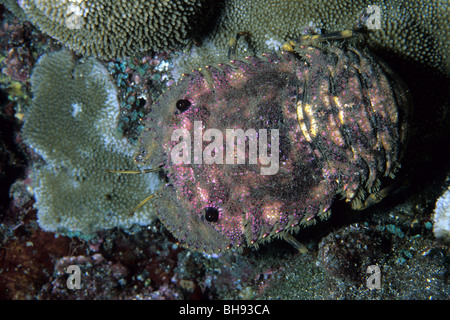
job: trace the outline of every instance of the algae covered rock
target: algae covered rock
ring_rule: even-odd
[[[116,125],[119,114],[119,106],[116,89],[110,80],[107,71],[99,62],[92,58],[83,61],[75,62],[68,50],[44,55],[37,63],[31,79],[34,98],[22,130],[24,139],[44,160],[45,164],[35,164],[32,173],[33,187],[36,200],[35,206],[38,210],[38,222],[43,229],[50,231],[66,231],[88,233],[107,228],[118,227],[128,228],[135,224],[148,225],[154,218],[152,205],[147,205],[134,214],[130,214],[134,207],[153,192],[159,185],[159,178],[154,174],[119,175],[107,170],[137,170],[132,157],[134,149],[125,139],[120,137],[116,130]]]

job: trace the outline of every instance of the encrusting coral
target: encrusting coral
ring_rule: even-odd
[[[127,56],[141,51],[166,49],[184,44],[198,32],[202,22],[208,18],[211,7],[206,0],[172,0],[168,1],[150,0],[145,1],[81,0],[20,0],[19,4],[25,13],[26,17],[47,34],[57,39],[76,52],[101,58],[109,58]]]
[[[153,221],[154,216],[152,206],[146,206],[134,214],[130,214],[133,208],[155,190],[159,185],[159,178],[154,174],[118,175],[107,170],[137,170],[132,157],[134,149],[126,140],[119,138],[114,124],[118,121],[119,107],[116,88],[110,80],[107,71],[99,62],[92,58],[76,63],[68,51],[64,50],[59,52],[47,54],[41,57],[35,68],[31,79],[34,98],[27,115],[22,133],[25,140],[44,160],[45,164],[34,164],[32,175],[33,185],[36,201],[35,206],[38,210],[38,222],[43,229],[50,231],[68,231],[89,234],[97,230],[115,227],[129,228],[134,224],[147,225]]]
[[[305,34],[328,33],[347,29],[354,30],[362,27],[368,29],[367,44],[373,51],[401,57],[444,72],[450,72],[449,59],[450,42],[448,0],[406,1],[364,0],[311,1],[297,0],[286,1],[274,0],[228,0],[214,28],[204,40],[202,46],[192,48],[190,52],[180,58],[180,73],[200,68],[207,64],[211,65],[226,61],[231,37],[237,38],[235,59],[240,59],[246,56],[279,50],[280,46],[288,40],[296,39]]]
[[[231,38],[237,38],[237,59],[247,55],[261,54],[279,48],[285,41],[297,38],[305,34],[330,32],[365,27],[368,31],[368,45],[374,51],[387,53],[410,60],[446,73],[450,73],[450,38],[448,0],[423,0],[419,1],[355,0],[316,1],[294,0],[232,0],[220,1],[198,0],[168,0],[164,1],[136,0],[132,1],[92,0],[20,0],[20,4],[27,18],[42,30],[77,52],[102,58],[121,57],[143,51],[167,49],[192,42],[200,46],[191,47],[191,52],[179,60],[181,72],[221,62],[228,59],[228,50]],[[9,7],[18,7],[8,0]]]
[[[24,19],[26,18],[25,15],[23,11],[18,4],[17,0],[2,0],[0,3],[4,2],[4,3],[8,9],[9,10],[18,18]]]

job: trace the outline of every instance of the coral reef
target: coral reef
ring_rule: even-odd
[[[203,26],[203,22],[209,18],[211,9],[210,1],[202,0],[140,1],[86,0],[88,1],[68,0],[63,1],[57,0],[38,1],[34,0],[23,0],[19,2],[27,18],[49,35],[57,39],[76,52],[101,58],[116,58],[134,54],[142,51],[166,49],[178,46],[195,37]]]
[[[310,250],[307,254],[297,254],[283,241],[277,240],[256,250],[216,255],[205,255],[178,247],[157,222],[150,228],[133,228],[133,232],[125,233],[119,230],[106,230],[87,243],[75,238],[58,237],[37,227],[33,211],[26,213],[19,225],[10,228],[15,237],[3,244],[0,253],[0,292],[3,299],[168,299],[380,299],[447,299],[450,288],[448,282],[449,260],[449,247],[432,241],[432,231],[426,228],[427,209],[422,217],[411,208],[424,207],[425,198],[413,196],[408,206],[381,207],[361,219],[370,221],[336,228],[336,223],[326,226],[312,226],[309,235],[302,234]],[[381,271],[381,289],[369,289],[366,282],[369,276],[364,267],[371,263],[379,264]],[[66,268],[74,263],[81,268],[81,290],[67,288],[68,275]],[[399,213],[405,210],[420,220],[413,225],[410,217],[404,217]],[[404,234],[391,231],[400,227]],[[324,248],[331,248],[325,254]],[[337,219],[335,214],[329,219]]]
[[[118,226],[127,228],[135,223],[148,224],[153,220],[152,206],[147,206],[135,214],[129,214],[136,205],[158,188],[159,180],[155,174],[117,175],[107,170],[129,170],[136,169],[131,157],[133,149],[125,140],[118,137],[115,126],[119,112],[119,106],[116,89],[109,78],[106,69],[92,58],[82,62],[76,63],[69,52],[62,51],[42,56],[34,70],[31,80],[33,88],[34,98],[22,130],[24,139],[44,160],[46,164],[36,164],[32,174],[33,184],[39,216],[39,223],[44,230],[62,230],[86,233],[91,233],[101,229]]]
[[[366,192],[377,191],[381,178],[393,175],[399,163],[405,142],[409,103],[404,86],[387,67],[365,52],[333,46],[318,48],[304,45],[295,54],[267,55],[261,58],[253,57],[186,75],[154,104],[145,126],[137,161],[155,167],[163,165],[169,182],[154,200],[159,218],[182,244],[200,251],[214,252],[246,245],[252,246],[286,233],[299,230],[299,225],[309,225],[315,222],[314,218],[328,216],[330,206],[338,194],[358,207]],[[229,130],[241,130],[233,134],[229,136]],[[235,137],[238,141],[235,154]],[[271,156],[266,152],[270,145]],[[202,143],[213,140],[209,145]]]
[[[45,50],[51,50],[55,48],[54,43],[51,38],[45,36],[39,31],[28,21],[21,21],[15,17],[0,4],[0,10],[4,10],[1,21],[0,30],[0,65],[1,69],[0,80],[0,88],[7,92],[9,100],[14,104],[14,108],[16,112],[16,116],[20,121],[23,114],[23,108],[29,104],[29,98],[30,88],[29,79],[32,68],[38,56],[42,54]]]
[[[287,40],[299,38],[303,34],[331,32],[367,26],[369,6],[376,6],[380,19],[380,26],[368,30],[367,44],[372,51],[386,56],[398,56],[448,74],[450,70],[450,39],[448,1],[444,0],[407,1],[365,0],[351,1],[347,0],[329,1],[322,0],[316,1],[293,0],[288,1],[270,0],[231,0],[226,2],[214,27],[202,41],[202,46],[192,48],[190,52],[177,62],[178,67],[177,74],[208,65],[212,65],[226,61],[231,38],[237,38],[237,47],[235,59],[276,50]],[[370,19],[375,18],[369,14]]]
[[[32,206],[32,201],[16,209],[14,213],[16,222],[10,225],[4,216],[0,227],[8,225],[10,238],[0,242],[0,299],[156,299],[172,299],[181,297],[182,289],[178,281],[173,280],[174,269],[177,264],[176,257],[179,250],[153,226],[151,230],[135,228],[132,235],[116,230],[110,230],[87,242],[75,237],[70,238],[42,230],[36,223],[36,211]],[[66,267],[75,264],[81,268],[81,290],[75,290],[67,286],[68,275]]]
[[[11,213],[6,213],[2,218],[1,231],[6,230],[10,233],[9,239],[0,239],[1,243],[0,254],[0,299],[35,299],[42,288],[48,282],[54,268],[54,259],[73,254],[81,254],[85,252],[82,248],[82,240],[62,236],[56,237],[55,234],[46,232],[41,229],[37,226],[35,211],[32,206],[32,200],[23,205],[14,208]],[[17,221],[10,223],[8,220],[13,218]]]
[[[25,15],[23,11],[20,7],[17,0],[2,0],[8,9],[9,10],[18,18],[23,19],[21,20],[25,19]]]
[[[448,55],[448,9],[442,6],[442,1],[408,1],[401,4],[397,1],[375,1],[382,9],[382,24],[388,19],[389,30],[371,31],[370,49],[384,58],[397,55],[400,59],[388,60],[389,65],[401,75],[411,89],[415,104],[414,123],[410,127],[414,135],[398,178],[406,174],[407,178],[381,203],[363,212],[351,212],[346,204],[336,200],[331,209],[333,213],[328,220],[304,229],[296,237],[310,249],[307,254],[299,255],[280,238],[260,245],[258,250],[246,248],[240,253],[206,255],[181,248],[158,221],[147,227],[135,226],[125,231],[116,228],[98,232],[96,237],[88,242],[44,231],[38,225],[31,192],[37,183],[21,173],[26,165],[20,151],[24,146],[21,136],[16,135],[30,97],[28,77],[37,58],[44,52],[54,51],[54,42],[27,23],[18,22],[0,5],[0,45],[2,69],[0,100],[2,126],[0,168],[3,198],[7,198],[7,189],[14,178],[21,177],[10,189],[11,202],[7,199],[0,209],[0,299],[179,299],[343,299],[449,299],[450,250],[448,246],[435,239],[433,232],[433,211],[447,181],[449,160],[443,151],[448,149],[448,128],[448,81],[434,74],[434,69],[449,70],[444,57]],[[283,43],[270,38],[267,43],[252,39],[253,34],[230,24],[230,35],[224,34],[219,48],[214,47],[215,35],[211,33],[193,42],[192,53],[205,54],[204,61],[176,50],[168,55],[164,52],[126,59],[116,59],[106,66],[118,88],[120,105],[119,131],[132,141],[141,129],[139,120],[165,86],[172,56],[181,55],[177,68],[212,64],[218,53],[218,60],[228,59],[229,40],[239,33],[235,58],[257,52],[259,42],[263,51],[274,50]],[[284,18],[268,20],[267,25],[277,26],[294,17],[304,24],[299,34],[335,31],[324,24],[336,19],[338,28],[364,22],[365,17],[355,10],[355,17],[346,13],[353,10],[346,1],[318,2],[268,0],[262,4]],[[65,286],[68,275],[64,269],[72,262],[80,265],[84,282],[83,290],[72,290]],[[381,267],[381,290],[367,289],[365,267],[373,261]],[[286,15],[280,15],[279,8],[289,2],[317,17],[317,21],[296,15],[296,8]],[[139,178],[127,175],[119,183],[127,185],[126,194],[141,193],[128,179]],[[102,176],[105,180],[97,184],[100,188],[118,183],[109,176]],[[14,13],[23,14],[16,0],[0,0],[12,5]],[[42,166],[42,161],[28,149],[30,161]],[[92,59],[69,64],[76,70],[86,61],[91,66]],[[399,21],[405,19],[404,26],[393,24],[392,15]],[[140,194],[129,204],[131,208],[142,199]],[[117,127],[117,118],[111,117],[111,129]],[[229,23],[222,16],[218,21],[224,26]],[[326,13],[338,11],[340,15],[331,17]],[[226,1],[235,6],[243,1]],[[437,68],[431,61],[442,61]],[[85,161],[77,167],[87,168]],[[150,203],[140,210],[149,210]],[[208,55],[206,45],[214,54]],[[403,18],[398,12],[409,13]],[[369,2],[355,1],[356,5]],[[405,64],[402,57],[412,62]],[[260,20],[269,15],[262,13]],[[383,35],[385,40],[376,40]]]
[[[23,82],[27,81],[31,72],[30,68],[34,63],[33,48],[29,44],[24,45],[26,39],[37,35],[32,33],[33,28],[29,22],[12,24],[4,22],[0,31],[0,36],[3,41],[1,41],[2,51],[7,51],[7,55],[2,62],[5,66],[1,73],[8,76],[14,81]]]
[[[368,233],[366,229],[363,233],[360,227],[356,225],[331,234],[323,238],[318,248],[318,264],[328,273],[334,277],[349,281],[362,283],[366,276],[365,272],[368,266],[378,263],[377,258],[379,253],[383,251],[387,241],[377,232]],[[366,246],[370,242],[370,247]]]
[[[231,38],[237,38],[238,58],[278,49],[287,39],[294,39],[306,33],[322,33],[369,26],[368,45],[372,50],[402,57],[447,73],[450,72],[448,10],[448,4],[446,0],[412,1],[360,0],[356,1],[340,0],[332,3],[323,0],[312,2],[301,0],[289,1],[269,0],[230,0],[217,2],[204,0],[150,1],[116,1],[104,0],[100,2],[71,0],[60,1],[52,0],[47,1],[23,0],[20,4],[28,18],[42,30],[77,52],[104,58],[121,57],[143,51],[165,49],[186,44],[189,40],[196,44],[188,55],[180,59],[178,72],[199,68],[206,64],[213,64],[226,61]],[[7,0],[9,7],[17,13],[17,3]],[[373,21],[373,14],[379,15],[379,26]]]
[[[447,281],[449,267],[448,260],[448,247],[435,245],[431,240],[418,236],[405,239],[391,234],[388,230],[380,231],[369,226],[354,224],[331,233],[320,242],[317,258],[312,254],[294,257],[288,260],[277,271],[266,284],[259,297],[263,299],[405,299],[448,299],[450,287]],[[371,287],[373,272],[368,272],[368,266],[375,266],[379,268],[380,281],[378,287]]]
[[[450,243],[450,189],[448,189],[438,200],[436,203],[436,207],[434,213],[433,230],[436,237],[446,242]]]
[[[141,121],[147,114],[150,110],[153,103],[173,81],[170,77],[168,58],[170,54],[166,52],[161,52],[152,56],[148,56],[119,59],[114,59],[107,63],[107,68],[113,79],[118,89],[121,111],[118,125],[118,129],[127,137],[130,142],[134,143],[142,132],[143,126]]]
[[[78,300],[89,299],[104,299],[116,294],[115,290],[120,289],[121,283],[125,283],[125,278],[128,272],[126,268],[120,263],[114,264],[110,261],[106,261],[101,254],[95,254],[91,256],[79,256],[63,257],[56,262],[54,275],[56,279],[52,281],[51,299],[63,299],[74,298],[74,294]],[[77,266],[83,275],[83,283],[80,278],[80,287],[75,290],[67,287],[68,266]],[[65,295],[63,294],[71,291],[72,295]]]

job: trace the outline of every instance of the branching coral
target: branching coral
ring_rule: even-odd
[[[36,65],[31,79],[34,97],[23,128],[23,135],[26,141],[46,162],[42,165],[35,165],[32,176],[40,226],[46,230],[53,231],[63,230],[86,233],[91,233],[97,230],[119,226],[126,228],[134,224],[149,224],[153,218],[152,206],[147,206],[130,216],[131,210],[158,187],[159,181],[155,174],[121,175],[110,173],[108,169],[121,170],[137,169],[132,159],[133,149],[125,140],[117,137],[115,124],[119,114],[119,107],[116,89],[110,80],[105,68],[92,57],[83,63],[75,63],[67,50],[43,56]]]
[[[136,0],[132,1],[96,0],[22,0],[18,2],[28,18],[43,31],[77,52],[102,58],[120,57],[126,55],[130,55],[141,51],[167,49],[184,43],[195,35],[201,26],[201,22],[207,18],[210,8],[205,0]]]

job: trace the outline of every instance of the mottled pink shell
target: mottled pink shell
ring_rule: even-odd
[[[350,201],[359,195],[361,189],[371,190],[379,178],[390,174],[398,165],[401,149],[405,139],[407,101],[404,88],[387,67],[368,54],[354,49],[340,49],[336,47],[319,48],[304,46],[295,54],[265,55],[259,58],[253,57],[209,68],[186,75],[166,92],[153,107],[140,142],[140,151],[136,158],[139,163],[155,166],[162,164],[168,182],[154,202],[159,218],[182,244],[197,250],[214,252],[245,245],[253,245],[289,231],[295,231],[303,224],[310,224],[318,214],[324,216],[338,193]],[[249,164],[248,151],[244,164],[174,164],[169,153],[178,142],[171,142],[174,129],[187,129],[193,137],[194,121],[202,121],[205,130],[211,128],[220,129],[225,135],[226,129],[277,129],[279,133],[279,171],[274,175],[261,175],[262,164]],[[217,208],[219,215],[217,221],[208,221],[205,217],[205,208]],[[182,113],[177,110],[176,102],[183,99],[190,100],[191,107]],[[204,141],[203,150],[210,143]]]

